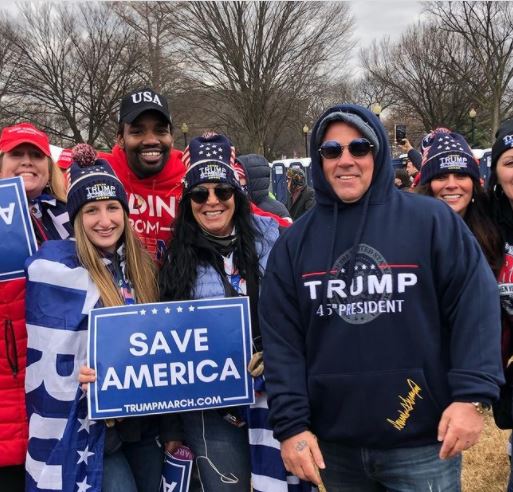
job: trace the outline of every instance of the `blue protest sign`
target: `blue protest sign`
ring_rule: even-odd
[[[23,181],[21,177],[0,179],[0,236],[2,240],[0,244],[0,282],[24,277],[24,261],[37,250],[37,244],[30,217]]]
[[[175,450],[172,454],[166,452],[163,466],[160,492],[188,492],[189,488],[192,468],[194,456],[189,448],[185,446],[181,446]]]
[[[243,297],[222,299],[211,299],[144,304],[94,309],[89,315],[89,329],[88,364],[96,370],[97,381],[90,386],[88,393],[90,418],[100,419],[224,407],[254,403],[253,381],[246,368],[251,356],[251,331],[249,311],[249,298]]]

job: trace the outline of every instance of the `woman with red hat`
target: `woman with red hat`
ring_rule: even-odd
[[[0,481],[3,490],[16,492],[24,490],[25,461],[28,427],[25,404],[25,370],[27,347],[27,336],[25,320],[25,278],[0,282],[0,321],[2,328],[3,339],[0,343],[0,399],[2,403],[0,410]],[[49,239],[63,239],[69,237],[72,232],[65,206],[64,177],[51,158],[48,136],[30,123],[22,123],[4,128],[0,137],[0,178],[22,177],[30,209],[31,216],[37,240],[39,244]]]
[[[70,224],[65,205],[65,184],[63,176],[59,168],[52,160],[48,136],[30,123],[22,123],[17,125],[4,128],[0,137],[0,178],[22,176],[26,193],[30,206],[31,215],[38,244],[48,239],[66,239],[72,235],[72,228]]]

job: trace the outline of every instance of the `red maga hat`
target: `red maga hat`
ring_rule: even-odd
[[[20,123],[20,124],[3,128],[0,138],[0,152],[9,152],[20,144],[28,143],[33,145],[43,152],[46,156],[51,157],[49,141],[48,136],[43,132],[39,130],[33,125],[29,123]]]

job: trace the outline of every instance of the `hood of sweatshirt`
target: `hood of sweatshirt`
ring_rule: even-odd
[[[363,133],[370,135],[375,146],[374,171],[369,188],[358,201],[349,204],[340,201],[324,176],[318,154],[320,131],[316,123],[311,143],[313,172],[317,203],[280,236],[273,248],[261,286],[260,309],[260,326],[263,338],[267,390],[270,412],[269,420],[279,441],[309,429],[322,440],[355,447],[384,448],[420,446],[436,443],[441,414],[452,401],[490,401],[497,398],[502,378],[500,358],[500,315],[497,283],[475,239],[461,218],[440,200],[398,190],[393,187],[388,143],[381,124],[373,114],[356,106],[338,105],[325,112],[320,121],[331,113],[350,111]],[[407,210],[409,221],[401,220]]]
[[[370,204],[377,203],[382,203],[392,191],[394,186],[394,175],[388,138],[385,130],[381,122],[371,111],[357,105],[341,104],[332,107],[324,112],[313,127],[310,144],[310,154],[312,162],[312,175],[314,187],[316,194],[316,203],[322,206],[336,206],[340,208],[362,206],[367,199]],[[318,150],[322,141],[322,137],[319,133],[319,125],[329,114],[338,112],[349,113],[359,116],[363,120],[374,130],[379,142],[379,148],[374,157],[374,169],[371,184],[366,193],[356,203],[344,203],[337,196],[324,176],[321,157]]]
[[[370,111],[360,106],[348,104],[341,104],[332,107],[325,111],[317,121],[312,131],[310,150],[313,182],[316,195],[316,202],[319,207],[332,208],[332,233],[330,241],[329,255],[327,259],[326,271],[328,276],[332,264],[337,231],[338,213],[348,209],[360,209],[360,221],[356,229],[352,246],[349,253],[349,262],[345,274],[345,280],[349,284],[353,276],[357,250],[366,226],[369,206],[382,203],[394,192],[394,176],[387,134],[380,120]],[[330,123],[341,121],[348,122],[336,117],[336,113],[346,113],[348,120],[354,119],[351,115],[356,115],[370,130],[377,139],[375,143],[373,176],[369,188],[356,202],[346,203],[339,198],[326,178],[323,171],[322,159],[318,150],[322,142],[323,136],[327,128],[326,124],[322,124],[326,117],[333,114],[333,119]],[[360,129],[358,131],[365,136]]]

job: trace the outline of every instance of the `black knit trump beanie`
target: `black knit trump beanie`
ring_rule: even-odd
[[[470,148],[463,136],[457,133],[448,131],[438,132],[434,131],[430,144],[424,151],[420,182],[421,185],[428,183],[434,178],[443,174],[452,173],[468,175],[474,179],[479,180],[480,176],[479,168]]]
[[[185,192],[198,185],[211,182],[227,183],[234,187],[241,189],[237,174],[234,169],[235,157],[235,149],[228,138],[222,135],[214,133],[210,133],[204,136],[198,137],[191,140],[188,147],[185,150],[182,159],[186,168],[186,172],[184,180],[184,190]]]
[[[124,188],[122,184],[115,174],[107,161],[102,159],[97,159],[95,150],[90,146],[86,144],[78,144],[73,150],[72,159],[72,163],[68,170],[68,177],[69,183],[67,199],[67,208],[71,223],[73,222],[76,215],[82,206],[89,202],[107,200],[118,200],[127,212],[129,212],[127,196]]]
[[[500,126],[496,133],[496,139],[492,147],[492,154],[491,167],[494,168],[496,167],[499,157],[506,151],[513,147],[513,119],[508,119],[503,122]]]

